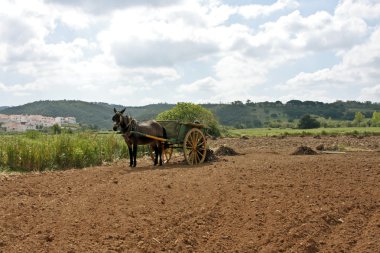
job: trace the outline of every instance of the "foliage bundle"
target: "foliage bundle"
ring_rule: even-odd
[[[88,133],[48,135],[37,132],[30,132],[22,135],[0,135],[0,170],[23,171],[41,171],[55,169],[80,168],[99,165],[105,162],[111,162],[128,156],[128,151],[123,139],[119,135],[113,134],[102,134]]]
[[[193,122],[197,121],[201,123],[206,125],[210,130],[209,132],[211,135],[218,136],[220,135],[220,128],[218,122],[212,112],[199,105],[194,104],[190,103],[181,102],[171,109],[158,114],[157,120],[177,120],[181,122]]]

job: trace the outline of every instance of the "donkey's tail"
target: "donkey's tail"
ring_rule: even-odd
[[[166,129],[163,127],[162,126],[163,130],[163,138],[166,139],[168,138],[167,135]],[[163,142],[164,147],[166,150],[169,146],[169,144],[166,140],[165,142]]]

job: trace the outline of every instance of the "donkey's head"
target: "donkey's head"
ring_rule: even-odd
[[[123,115],[124,111],[125,113],[126,108],[122,109],[124,110],[118,111],[114,108],[114,112],[115,112],[114,116],[112,118],[113,123],[114,121],[113,130],[115,131],[119,130],[118,129],[121,125],[123,121],[124,116]]]

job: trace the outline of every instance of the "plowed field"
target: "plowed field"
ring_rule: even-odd
[[[219,156],[218,161],[197,166],[189,166],[183,163],[183,157],[175,157],[169,164],[155,168],[147,158],[138,160],[137,168],[128,168],[129,161],[120,161],[114,164],[80,170],[25,174],[0,174],[0,252],[63,252],[67,253],[82,252],[308,252],[380,252],[380,137],[322,137],[321,138],[305,137],[230,139],[221,139],[209,142],[212,148],[225,144],[241,154],[236,156]],[[314,149],[321,144],[327,147],[334,147],[332,154],[302,155],[290,155],[302,144]]]

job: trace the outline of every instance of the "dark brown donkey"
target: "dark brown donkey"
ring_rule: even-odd
[[[163,142],[150,138],[144,136],[136,133],[130,132],[132,131],[161,138],[167,139],[166,130],[160,124],[153,120],[143,122],[139,123],[134,119],[128,116],[124,116],[123,113],[125,112],[126,108],[120,111],[118,111],[114,108],[115,115],[112,118],[114,123],[113,130],[116,131],[120,128],[126,143],[127,143],[129,152],[130,160],[130,167],[136,167],[137,146],[150,144],[151,148],[155,153],[154,165],[162,165],[162,158]]]

